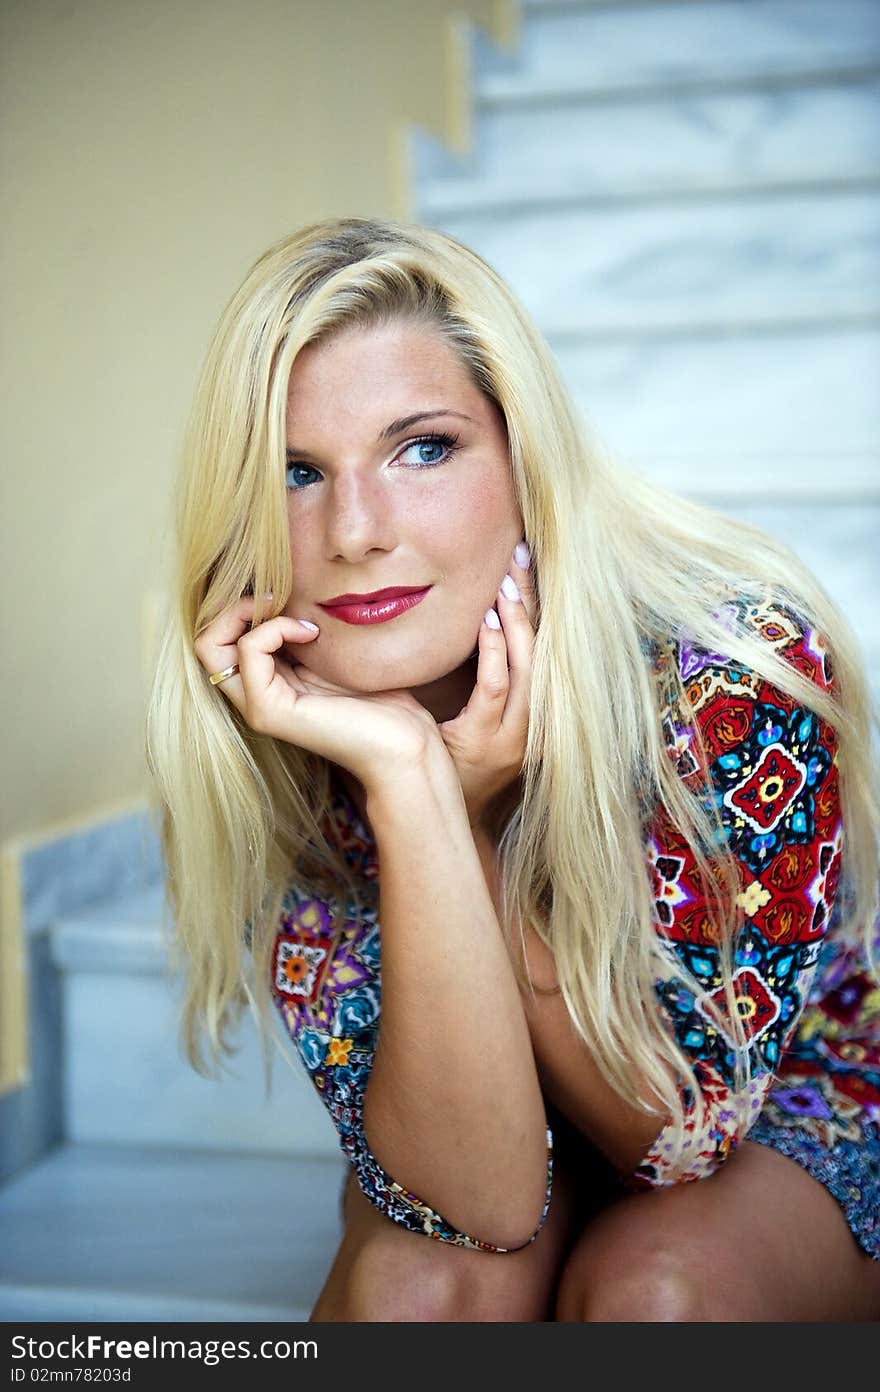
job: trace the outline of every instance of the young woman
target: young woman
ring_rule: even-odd
[[[802,563],[765,534],[655,488],[602,456],[573,409],[549,349],[507,287],[480,257],[444,234],[414,225],[342,218],[306,227],[261,256],[226,309],[207,358],[189,429],[177,501],[177,574],[148,722],[148,757],[161,814],[170,901],[189,984],[182,1028],[194,1067],[229,1050],[226,1033],[248,1001],[269,1038],[273,1002],[333,1120],[349,1163],[343,1239],[312,1320],[865,1320],[880,1315],[880,999],[876,972],[877,804],[866,684],[852,631]]]

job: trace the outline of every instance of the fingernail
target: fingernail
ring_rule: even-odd
[[[307,628],[316,632],[319,632],[319,626],[313,622],[305,619],[300,618],[297,621]]]
[[[268,599],[272,599],[273,597],[273,593],[274,592],[270,591],[265,593],[265,598]]]
[[[494,629],[501,629],[501,622],[499,616],[492,607],[485,612],[484,620],[487,626]]]
[[[525,541],[521,541],[517,543],[514,552],[514,559],[517,564],[524,569],[529,568],[531,557],[529,547]]]
[[[512,600],[516,600],[520,599],[520,592],[515,582],[509,574],[506,574],[501,582],[500,591],[507,597]]]

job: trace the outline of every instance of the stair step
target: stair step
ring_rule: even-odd
[[[305,1321],[314,1305],[341,1241],[340,1193],[347,1169],[345,1159],[325,1160],[65,1144],[0,1189],[0,1320]]]
[[[600,206],[604,204],[723,197],[755,197],[774,190],[793,192],[825,189],[829,193],[877,185],[880,174],[880,72],[865,81],[788,91],[688,96],[672,93],[663,99],[601,107],[583,105],[477,111],[472,155],[455,157],[435,138],[414,134],[411,161],[419,173],[418,203],[423,217],[435,218],[483,208],[497,213],[522,204]]]
[[[155,885],[54,918],[50,933],[52,960],[63,972],[64,1006],[62,1025],[65,1134],[73,1142],[214,1149],[330,1159],[339,1155],[339,1137],[276,1012],[270,1016],[271,1037],[281,1057],[273,1051],[272,1090],[267,1100],[258,1032],[249,1012],[244,1013],[235,1038],[237,1050],[218,1079],[205,1078],[190,1066],[177,1042],[184,981],[170,966],[163,920],[163,887]]]
[[[637,337],[653,331],[687,333],[690,325],[708,324],[713,334],[726,326],[785,323],[795,326],[872,319],[880,309],[880,192],[839,194],[832,198],[822,194],[701,203],[648,205],[636,210],[613,208],[519,209],[504,217],[444,217],[436,225],[479,252],[515,289],[546,333],[586,330],[601,341],[619,333]]]
[[[854,330],[698,339],[639,340],[606,344],[565,340],[551,344],[567,385],[594,433],[614,452],[673,489],[718,501],[735,498],[758,502],[762,497],[820,502],[879,500],[880,399],[875,384],[880,378],[880,331]]]
[[[61,970],[76,974],[163,974],[168,968],[168,952],[163,917],[165,906],[164,884],[160,881],[97,902],[74,912],[66,911],[54,919],[51,931],[52,961]]]
[[[483,103],[547,99],[562,92],[585,94],[659,93],[711,84],[712,88],[739,86],[752,81],[789,83],[797,75],[859,73],[880,59],[880,41],[874,0],[712,0],[706,5],[682,1],[660,5],[544,7],[524,10],[518,55],[481,53],[476,79],[478,97]]]
[[[530,82],[519,76],[504,79],[486,78],[473,92],[473,102],[476,109],[489,110],[507,108],[537,110],[545,107],[594,105],[607,106],[670,100],[677,96],[689,99],[711,97],[717,94],[780,93],[796,88],[866,82],[876,78],[880,61],[872,52],[864,61],[820,66],[794,63],[786,67],[771,68],[754,72],[747,68],[737,69],[733,64],[713,75],[637,81],[616,80],[606,85],[577,75],[550,77],[546,83]]]

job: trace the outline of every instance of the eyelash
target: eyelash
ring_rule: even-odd
[[[415,469],[429,469],[447,463],[458,447],[461,436],[442,433],[417,437],[407,443],[400,452],[402,453],[420,444],[441,444],[447,451],[445,458],[406,466]],[[311,465],[288,460],[286,468],[288,475],[292,469],[311,469],[316,472]],[[311,485],[307,484],[299,486],[292,485],[288,482],[288,491],[303,491]]]

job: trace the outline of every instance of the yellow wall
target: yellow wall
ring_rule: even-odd
[[[152,603],[166,584],[169,489],[182,427],[201,359],[219,312],[254,258],[271,242],[301,223],[336,214],[410,217],[400,136],[412,121],[460,146],[467,141],[467,93],[462,74],[461,16],[468,15],[503,42],[516,38],[516,0],[82,0],[28,0],[0,8],[0,294],[4,308],[0,552],[3,567],[0,845],[142,795],[147,789],[142,747]],[[0,952],[7,989],[21,959],[10,892],[4,893]]]

